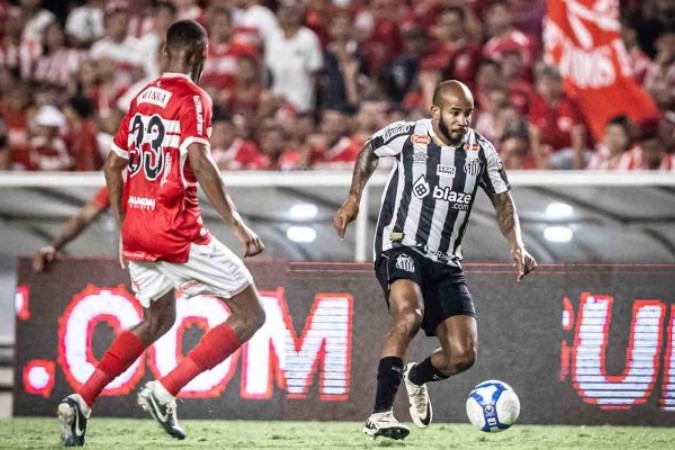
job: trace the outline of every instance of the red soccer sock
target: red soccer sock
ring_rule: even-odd
[[[140,339],[136,335],[129,331],[124,331],[115,339],[98,364],[95,371],[92,375],[79,390],[77,393],[82,397],[89,407],[92,407],[97,398],[105,387],[107,385],[118,376],[128,369],[132,365],[144,351],[145,347]]]
[[[207,332],[197,346],[180,362],[176,368],[159,381],[171,395],[176,396],[184,386],[188,384],[191,380],[204,371],[211,369],[231,355],[240,345],[237,337],[231,326],[227,323],[222,323]]]

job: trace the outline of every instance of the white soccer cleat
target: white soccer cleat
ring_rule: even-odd
[[[185,439],[186,435],[185,431],[178,423],[176,411],[176,403],[175,399],[168,402],[162,402],[155,393],[157,381],[152,381],[147,383],[145,387],[140,391],[137,397],[138,404],[153,417],[168,434],[173,437],[180,440]]]
[[[410,432],[409,428],[399,422],[394,416],[392,411],[385,412],[372,414],[367,420],[362,430],[363,433],[369,438],[374,439],[379,436],[381,436],[395,440],[401,440],[408,436]]]
[[[432,408],[428,391],[426,384],[419,386],[413,383],[409,378],[410,371],[417,363],[408,363],[405,368],[403,377],[408,397],[410,415],[413,422],[418,428],[427,428],[432,420]]]
[[[85,442],[85,436],[88,419],[91,413],[91,410],[79,394],[72,394],[62,400],[57,409],[57,417],[61,425],[61,440],[64,446],[68,447],[75,446],[83,446]]]

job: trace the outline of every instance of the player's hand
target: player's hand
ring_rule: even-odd
[[[356,197],[350,196],[341,206],[334,217],[333,226],[338,236],[343,239],[345,235],[347,227],[358,215],[359,211],[359,201]]]
[[[244,257],[254,256],[262,253],[264,249],[264,245],[258,236],[247,226],[244,223],[239,221],[233,225],[235,236],[244,244],[245,250]]]
[[[35,272],[42,272],[47,269],[52,262],[61,258],[54,246],[49,245],[41,248],[35,253],[33,257],[33,261],[32,265]]]
[[[520,246],[512,248],[511,252],[513,261],[513,265],[517,267],[519,271],[519,274],[517,280],[518,282],[522,280],[524,276],[525,276],[537,268],[538,265],[534,257],[527,252],[524,247]]]
[[[123,248],[123,244],[121,236],[120,237],[119,248],[119,252],[118,257],[120,266],[124,271],[126,268],[126,258],[124,257]]]

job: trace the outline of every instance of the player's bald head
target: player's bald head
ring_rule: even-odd
[[[448,80],[438,84],[434,92],[432,102],[434,106],[441,108],[453,104],[473,107],[474,101],[472,93],[464,83],[456,80]]]
[[[207,47],[207,33],[203,26],[192,20],[181,20],[171,25],[167,32],[166,47],[170,53],[180,52],[193,53],[200,53]]]

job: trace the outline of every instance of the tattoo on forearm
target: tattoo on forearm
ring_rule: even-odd
[[[503,235],[508,236],[514,229],[517,225],[517,218],[513,201],[508,194],[504,195],[495,195],[493,199],[493,203],[495,207],[499,228]]]
[[[377,167],[378,159],[372,150],[368,141],[364,146],[359,155],[355,164],[353,173],[352,184],[350,190],[350,195],[360,196],[363,189],[368,180],[376,168]]]

